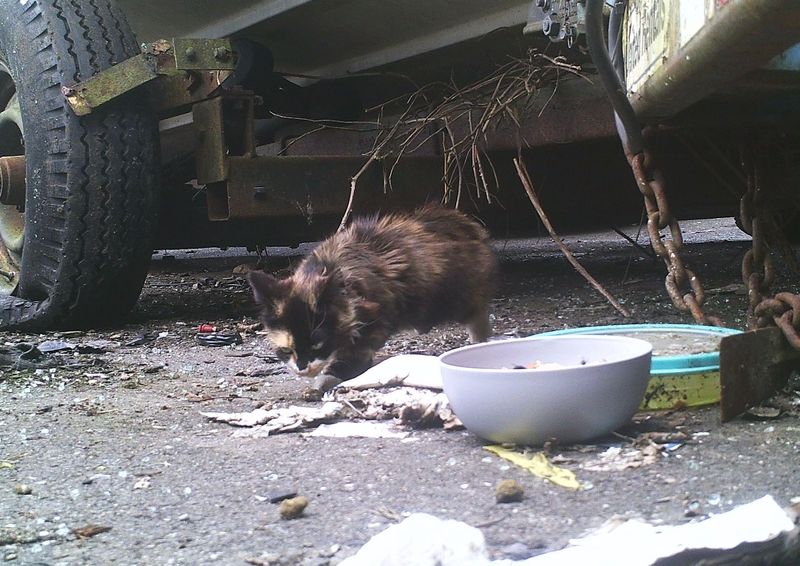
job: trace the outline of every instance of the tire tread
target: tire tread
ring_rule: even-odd
[[[157,147],[155,115],[145,106],[115,101],[83,118],[76,117],[60,97],[61,85],[78,82],[138,52],[136,41],[116,6],[108,0],[30,0],[23,8],[24,26],[35,41],[40,70],[37,77],[38,90],[45,98],[41,107],[45,137],[44,176],[50,188],[40,194],[40,215],[52,229],[42,230],[35,242],[35,257],[40,260],[30,275],[23,264],[23,277],[27,277],[30,295],[39,295],[41,301],[0,296],[0,328],[35,330],[52,327],[73,327],[93,325],[117,318],[135,303],[147,272],[155,226]],[[23,262],[30,248],[27,239]],[[64,234],[60,242],[53,233]]]

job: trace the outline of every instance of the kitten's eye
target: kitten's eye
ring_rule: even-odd
[[[311,350],[315,352],[319,351],[323,349],[325,345],[324,342],[317,342],[311,346]]]

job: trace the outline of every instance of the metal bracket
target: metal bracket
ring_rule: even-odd
[[[202,184],[208,184],[226,181],[229,177],[230,161],[232,157],[251,157],[255,156],[254,109],[257,99],[253,94],[226,94],[197,103],[193,107],[193,122],[200,144],[196,153],[197,181]]]
[[[585,1],[577,0],[533,0],[528,13],[528,22],[522,33],[530,33],[541,32],[554,43],[565,42],[570,49],[581,34],[585,34]]]
[[[62,86],[62,92],[74,113],[79,116],[87,115],[97,108],[142,85],[162,76],[182,75],[189,71],[232,71],[236,64],[236,57],[229,39],[173,39],[172,41],[162,40],[142,45],[142,53],[112,66],[77,84]]]
[[[198,39],[176,38],[173,42],[173,54],[176,70],[234,70],[236,62],[235,54],[230,41],[226,39]]]

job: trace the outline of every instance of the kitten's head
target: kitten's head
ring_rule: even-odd
[[[288,364],[291,369],[300,375],[315,376],[326,370],[335,359],[341,337],[340,326],[342,315],[341,292],[333,277],[324,270],[296,273],[288,279],[278,279],[269,274],[259,271],[249,272],[248,277],[256,301],[261,307],[261,317],[269,333],[269,337],[279,359]]]

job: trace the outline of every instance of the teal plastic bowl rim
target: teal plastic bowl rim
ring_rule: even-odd
[[[737,329],[710,326],[686,324],[623,324],[617,325],[572,328],[541,333],[534,336],[551,336],[575,334],[611,334],[635,332],[688,332],[700,334],[709,334],[727,336],[743,332]],[[719,372],[719,352],[714,352],[707,353],[673,356],[653,356],[651,364],[651,375],[660,376],[683,375],[693,373]]]

